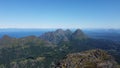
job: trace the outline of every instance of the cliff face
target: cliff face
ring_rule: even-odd
[[[55,68],[58,68],[56,67],[61,68],[118,68],[117,65],[117,64],[114,59],[114,58],[111,57],[113,56],[108,55],[105,51],[97,49],[98,50],[92,50],[79,53],[68,54],[65,58],[58,63],[56,64]]]

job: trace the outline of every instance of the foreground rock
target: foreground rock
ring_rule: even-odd
[[[112,56],[108,55],[105,51],[98,49],[96,50],[92,50],[79,53],[68,54],[65,58],[58,63],[56,64],[55,68],[119,68],[116,62]]]

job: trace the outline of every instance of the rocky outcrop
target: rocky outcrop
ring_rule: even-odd
[[[71,36],[72,32],[69,30],[67,30],[65,31],[61,29],[57,29],[55,32],[48,32],[44,34],[41,36],[39,37],[41,38],[48,41],[53,43],[56,44],[60,43],[62,41],[69,41],[69,39]]]
[[[91,50],[79,53],[68,54],[65,58],[58,63],[56,64],[55,68],[118,68],[117,65],[117,64],[112,56],[107,54],[105,51],[98,49],[96,50]]]

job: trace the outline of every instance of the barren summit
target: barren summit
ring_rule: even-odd
[[[91,50],[83,52],[77,53],[68,54],[65,58],[58,63],[56,64],[55,68],[58,68],[56,67],[61,68],[119,68],[117,63],[111,55],[110,55],[106,52],[102,50],[98,49],[94,50]]]

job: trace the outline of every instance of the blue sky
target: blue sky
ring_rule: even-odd
[[[0,28],[120,28],[120,1],[118,0],[0,0]]]

